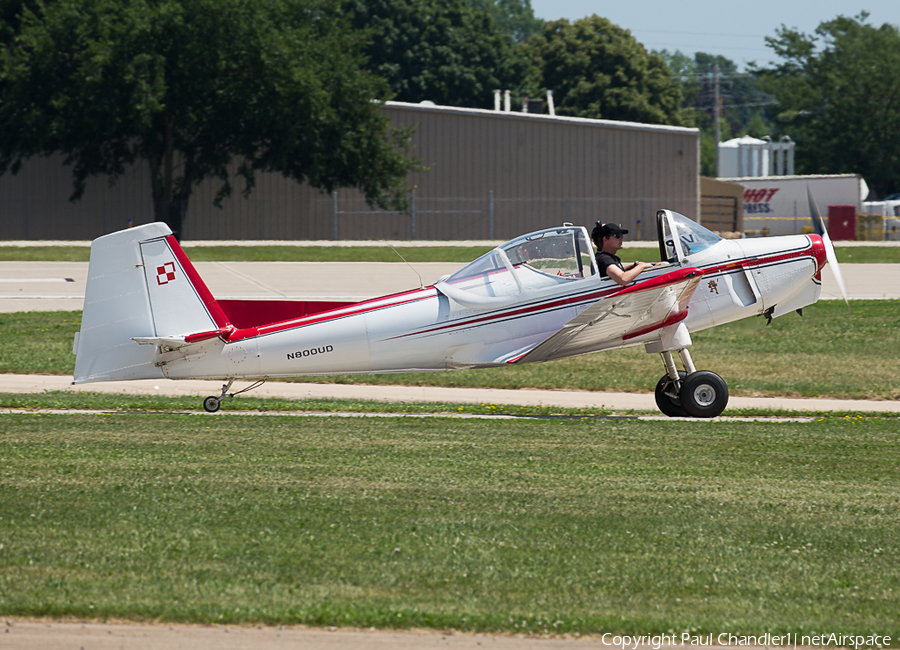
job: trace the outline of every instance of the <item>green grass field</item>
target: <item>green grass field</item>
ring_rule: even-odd
[[[900,301],[852,301],[850,312],[842,301],[822,301],[805,309],[803,318],[790,313],[766,326],[764,318],[752,318],[694,334],[692,352],[697,368],[713,370],[725,378],[733,395],[766,395],[900,400]],[[652,391],[663,370],[659,356],[646,354],[641,347],[519,367],[432,373],[326,377],[303,377],[301,381],[507,388],[568,389],[576,390],[640,392]],[[0,313],[0,373],[47,374],[71,375],[74,369],[73,338],[80,325],[80,312]]]
[[[33,414],[0,415],[0,613],[9,616],[160,621],[442,628],[526,633],[667,632],[797,633],[900,634],[900,541],[900,454],[897,418],[826,417],[811,423],[645,422],[619,419],[489,420],[146,414],[49,416]]]
[[[396,252],[387,246],[341,247],[313,246],[192,246],[187,245],[184,250],[193,262],[217,261],[252,261],[259,262],[276,261],[299,262],[321,261],[396,262],[401,261]],[[66,246],[54,247],[29,246],[20,247],[0,246],[0,261],[89,261],[89,247]],[[396,247],[401,255],[409,262],[469,262],[488,251],[489,247],[475,247],[455,246],[450,243],[446,246],[412,247]],[[836,246],[836,253],[840,263],[900,263],[900,247],[846,247]],[[625,262],[659,260],[658,250],[651,248],[630,248],[626,246],[619,255]]]

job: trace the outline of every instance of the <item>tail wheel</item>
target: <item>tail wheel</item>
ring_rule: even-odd
[[[203,407],[206,411],[210,413],[214,413],[218,411],[220,407],[220,398],[213,396],[211,396],[204,399],[203,403]]]
[[[684,370],[678,371],[679,381],[674,381],[666,374],[659,381],[655,390],[655,398],[658,407],[663,414],[670,417],[687,417],[688,414],[681,404],[680,391],[680,387],[688,374]]]
[[[720,415],[727,406],[729,394],[725,381],[718,375],[709,371],[697,371],[687,376],[682,383],[679,394],[681,405],[688,415],[699,418],[711,418]]]

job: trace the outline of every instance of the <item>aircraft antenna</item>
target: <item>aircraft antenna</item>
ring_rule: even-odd
[[[383,240],[398,256],[405,263],[412,269],[419,279],[420,285],[420,289],[424,289],[424,284],[421,275],[416,270],[399,252],[395,247],[385,240]]]

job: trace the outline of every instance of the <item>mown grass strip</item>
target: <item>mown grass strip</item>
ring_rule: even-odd
[[[900,357],[892,351],[900,350],[900,301],[852,301],[850,310],[840,301],[822,301],[804,309],[804,317],[789,313],[766,326],[764,318],[751,318],[693,334],[692,353],[698,368],[712,370],[725,378],[733,395],[756,396],[831,397],[849,399],[900,399]],[[515,389],[522,388],[599,391],[650,392],[663,372],[659,358],[638,348],[583,356],[554,362],[513,367],[431,373],[298,378],[305,382],[422,385]],[[74,369],[73,338],[80,325],[80,312],[0,313],[0,373],[71,375]]]
[[[227,417],[152,414],[96,416],[0,416],[0,614],[11,615],[170,621],[435,628],[532,633],[788,632],[898,635],[900,487],[897,418],[828,417],[812,424],[693,423],[578,420],[552,421],[370,420]]]
[[[394,403],[348,399],[308,399],[296,400],[276,398],[264,398],[242,395],[236,398],[223,400],[222,409],[231,412],[256,412],[271,413],[300,411],[322,413],[347,412],[351,413],[424,414],[524,416],[535,417],[602,417],[612,414],[608,409],[580,409],[540,406],[523,406],[491,403],[467,404],[439,402],[400,402]],[[190,413],[201,412],[201,399],[196,397],[152,395],[129,395],[90,392],[90,386],[78,392],[50,391],[39,393],[0,393],[0,409],[85,409],[122,412],[165,413],[179,412]],[[759,412],[768,415],[771,411]]]

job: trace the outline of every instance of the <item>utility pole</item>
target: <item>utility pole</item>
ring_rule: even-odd
[[[719,82],[719,68],[718,64],[714,64],[714,100],[713,113],[715,136],[715,148],[716,173],[718,176],[718,145],[721,140],[720,121],[720,105]]]

